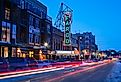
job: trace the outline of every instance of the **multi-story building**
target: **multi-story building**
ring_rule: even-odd
[[[71,45],[67,46],[64,45],[64,32],[63,32],[59,29],[55,27],[53,27],[52,30],[52,50],[56,52],[53,54],[52,55],[52,59],[66,58],[70,58],[72,56],[76,56],[73,54],[79,55],[76,53],[74,53],[74,50],[77,51],[76,49],[78,49],[78,38],[76,37],[72,34],[71,35]]]
[[[52,19],[48,16],[47,15],[47,7],[40,3],[39,1],[35,0],[0,0],[0,36],[0,51],[1,57],[5,57],[18,56],[18,57],[27,55],[31,56],[36,55],[38,55],[40,51],[40,47],[46,42],[50,45],[51,45],[51,37],[49,37],[51,34]]]
[[[93,33],[90,32],[86,32],[82,34],[82,44],[84,44],[84,49],[89,49],[90,52],[92,52],[98,49],[97,48],[97,47],[95,43],[95,36],[91,34]]]
[[[79,38],[75,37],[75,35],[71,34],[71,45],[69,46],[64,46],[64,42],[63,44],[64,38],[64,32],[63,32],[59,29],[55,27],[53,27],[52,30],[52,44],[53,42],[52,46],[52,50],[69,50],[70,51],[75,49],[73,48],[78,48],[78,39]]]
[[[90,32],[84,32],[83,34],[77,33],[73,35],[78,38],[78,48],[80,52],[81,55],[84,55],[80,57],[84,57],[86,59],[92,58],[94,56],[92,54],[98,50],[98,47],[95,42],[95,36]]]
[[[52,50],[63,50],[63,32],[59,29],[55,27],[53,27],[52,30],[52,44],[53,42],[52,46]]]
[[[71,42],[72,50],[76,49],[75,48],[79,50],[78,45],[78,37],[76,37],[73,33],[71,37]]]
[[[87,50],[90,52],[96,52],[94,51],[98,50],[98,48],[95,42],[95,36],[90,32],[84,32],[83,34],[77,33],[78,34],[73,34],[78,37],[78,41],[80,43],[78,44],[81,51],[86,49]]]
[[[42,37],[41,41],[41,45],[44,46],[44,43],[47,43],[48,44],[47,48],[50,49],[52,49],[52,18],[48,16],[47,15],[45,19],[44,17],[41,21],[41,39]]]
[[[17,6],[13,4],[12,5],[10,0],[0,0],[0,57],[7,57],[12,56],[9,54],[15,55],[13,54],[12,54],[12,50],[14,50],[17,45],[15,44],[17,39],[16,40],[16,35],[17,31],[16,33],[17,22],[14,21],[16,21],[18,17],[17,18],[18,14],[14,14],[11,12],[16,12],[13,10],[17,8]],[[15,20],[13,20],[14,18]],[[16,16],[16,19],[15,18]]]

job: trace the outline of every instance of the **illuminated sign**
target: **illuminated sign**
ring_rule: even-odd
[[[71,15],[68,11],[66,14],[65,12],[64,19],[65,26],[64,35],[64,45],[69,46],[71,43],[71,32],[70,34],[71,28]]]

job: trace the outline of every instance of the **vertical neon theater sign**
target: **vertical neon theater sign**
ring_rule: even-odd
[[[70,46],[71,44],[71,21],[72,23],[71,17],[71,13],[70,12],[66,12],[64,15],[64,26],[65,24],[64,33],[64,45],[66,46]]]

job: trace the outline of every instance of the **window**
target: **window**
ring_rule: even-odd
[[[25,2],[25,9],[28,9],[28,2]]]
[[[4,57],[8,57],[8,47],[4,47]]]
[[[12,25],[12,39],[14,42],[15,44],[16,42],[16,25]]]
[[[22,9],[24,9],[25,5],[25,2],[22,0],[20,2],[20,4]]]
[[[84,43],[87,45],[90,43],[86,42]]]
[[[46,18],[46,13],[44,12],[42,12],[42,18]]]
[[[32,25],[33,27],[33,16],[31,14],[29,17],[29,25]]]
[[[2,41],[6,41],[7,36],[6,35],[6,28],[2,27]]]
[[[29,34],[29,43],[32,43],[33,41],[33,34]]]
[[[10,42],[10,23],[9,23],[2,21],[2,33],[1,37],[2,41],[9,42]]]
[[[5,8],[5,19],[9,20],[10,18],[10,9],[9,8]]]
[[[37,17],[35,20],[35,28],[39,28],[39,19]]]
[[[36,44],[38,39],[36,35],[35,37],[35,42]]]
[[[6,34],[7,38],[7,42],[10,42],[10,23],[7,23],[7,36]]]
[[[20,31],[20,42],[26,43],[27,41],[27,28],[23,26],[22,25],[19,31]]]
[[[12,57],[16,57],[17,49],[13,47],[12,48]]]
[[[42,12],[40,14],[42,19]]]
[[[13,34],[12,38],[17,38],[15,37],[16,35],[16,25],[12,25],[12,36]]]
[[[35,17],[33,17],[33,25],[35,29],[35,24],[36,26],[35,21]]]
[[[89,37],[84,38],[87,40],[89,40]]]
[[[50,33],[50,25],[48,23],[47,28],[47,32]]]
[[[37,34],[35,37],[35,43],[39,44],[39,40],[40,38]]]
[[[36,43],[40,44],[39,43],[39,36],[36,36]]]
[[[8,47],[3,46],[2,45],[0,49],[1,51],[1,57],[8,57]]]

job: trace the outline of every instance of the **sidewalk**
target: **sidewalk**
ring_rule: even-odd
[[[108,76],[106,80],[106,82],[121,82],[121,63],[117,61],[116,63],[115,61],[115,64],[111,72]]]

